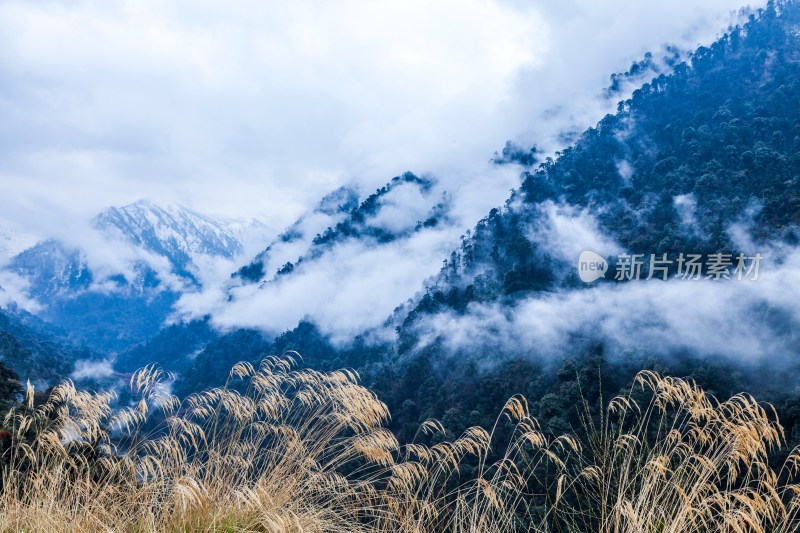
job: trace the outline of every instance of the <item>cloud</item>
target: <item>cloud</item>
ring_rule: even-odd
[[[508,102],[522,120],[506,122],[514,129],[512,137],[522,144],[536,144],[546,152],[558,150],[573,137],[564,133],[579,133],[592,126],[604,115],[616,111],[616,99],[597,98],[602,89],[610,84],[609,74],[626,71],[631,64],[650,52],[662,71],[669,69],[660,61],[665,44],[686,52],[711,43],[729,24],[739,20],[738,11],[745,3],[716,0],[701,3],[682,0],[668,2],[627,0],[573,0],[565,2],[535,2],[549,31],[544,62],[520,69],[514,85],[514,94],[519,95]],[[625,84],[619,97],[623,98],[649,78],[633,78]],[[748,2],[753,7],[762,7],[766,1]]]
[[[70,377],[75,380],[90,379],[102,379],[111,377],[116,374],[113,368],[112,362],[108,360],[93,361],[91,360],[80,360],[75,362],[75,369]]]
[[[430,210],[430,202],[427,194],[415,184],[407,183],[396,187],[381,198],[379,208],[375,216],[371,217],[367,223],[372,227],[386,230],[395,233],[400,233],[412,230],[418,221],[423,221]]]
[[[529,240],[540,247],[549,254],[562,260],[573,266],[583,251],[592,251],[604,257],[620,253],[622,249],[616,242],[602,231],[597,220],[589,210],[568,205],[558,205],[551,201],[547,201],[535,207],[539,214],[529,233]]]
[[[726,229],[737,247],[751,257],[761,254],[757,272],[748,272],[741,281],[733,274],[730,280],[684,280],[673,277],[666,282],[658,279],[622,283],[604,282],[529,294],[514,301],[472,302],[463,313],[450,311],[424,316],[414,327],[419,340],[417,350],[437,343],[454,355],[464,356],[491,350],[495,358],[480,358],[483,367],[490,367],[506,357],[524,356],[547,361],[575,351],[579,342],[601,342],[611,356],[632,352],[664,358],[686,353],[707,358],[721,358],[750,365],[768,362],[783,364],[794,359],[800,346],[793,331],[800,326],[800,312],[796,304],[800,295],[800,249],[781,242],[756,242],[752,237],[758,206],[754,205]],[[548,201],[533,208],[539,213],[529,228],[528,239],[574,272],[580,250],[593,250],[606,257],[627,252],[600,230],[594,215],[587,210]],[[695,200],[690,196],[675,198],[676,205],[692,217]]]
[[[435,274],[441,266],[441,258],[453,245],[452,235],[445,231],[428,231],[388,245],[374,246],[353,239],[340,245],[309,267],[302,265],[288,277],[260,289],[253,285],[234,290],[234,301],[221,307],[214,315],[214,323],[223,326],[250,326],[277,333],[295,326],[300,319],[307,318],[318,324],[322,331],[342,340],[349,338],[353,334],[381,324],[397,305],[420,289],[420,281]],[[438,254],[430,253],[438,248]]]
[[[92,273],[93,282],[90,289],[102,292],[112,292],[122,289],[117,282],[109,278],[122,275],[128,283],[135,286],[139,283],[144,267],[152,269],[162,283],[162,288],[180,291],[187,288],[187,281],[173,272],[173,266],[167,258],[146,250],[112,234],[94,229],[87,220],[83,225],[75,223],[70,234],[62,236],[61,240],[68,250],[77,250],[82,260]]]
[[[372,186],[436,153],[443,142],[459,144],[466,130],[453,127],[452,119],[485,121],[517,68],[534,60],[541,32],[535,12],[483,1],[427,3],[416,1],[375,4],[365,2],[268,4],[256,2],[169,4],[154,2],[2,3],[0,14],[3,51],[0,55],[0,115],[12,135],[0,136],[0,152],[6,161],[1,179],[28,204],[9,212],[22,217],[26,208],[92,213],[107,205],[126,203],[144,195],[185,201],[192,207],[288,222],[321,193],[356,174]],[[35,192],[44,184],[49,187],[45,194]]]
[[[34,245],[41,240],[40,236],[25,231],[14,227],[15,225],[9,224],[0,231],[0,267],[7,262],[14,256]]]
[[[231,2],[79,1],[30,2],[13,0],[0,4],[0,150],[3,217],[49,236],[59,237],[106,206],[126,204],[143,196],[180,203],[203,212],[260,218],[280,231],[323,193],[351,180],[373,189],[404,170],[427,171],[456,182],[465,169],[473,170],[509,137],[545,142],[563,129],[588,127],[615,103],[596,101],[611,72],[625,69],[631,60],[669,40],[690,47],[718,33],[737,0],[639,2],[632,0],[580,1],[557,4],[545,1],[475,0],[428,2],[420,0],[269,3],[241,0]]]
[[[767,247],[761,250],[764,255],[757,280],[668,280],[633,281],[623,284],[607,283],[576,290],[566,290],[530,296],[512,305],[473,303],[464,314],[442,313],[431,316],[419,324],[420,348],[439,340],[453,353],[471,353],[485,349],[494,349],[494,353],[547,359],[569,352],[577,337],[603,342],[609,354],[621,354],[628,351],[663,357],[685,353],[749,363],[790,361],[797,353],[798,343],[792,332],[800,325],[800,313],[796,305],[800,292],[800,248]]]
[[[424,281],[438,273],[443,259],[458,245],[460,236],[493,206],[501,204],[518,178],[516,169],[490,165],[484,161],[482,171],[462,175],[462,185],[449,194],[449,211],[436,226],[404,234],[425,218],[432,207],[442,200],[443,184],[436,184],[423,194],[412,184],[398,186],[386,195],[375,215],[365,221],[365,225],[394,230],[404,236],[388,243],[378,243],[367,237],[346,239],[334,242],[332,247],[316,258],[305,257],[291,273],[263,285],[247,285],[228,289],[226,285],[208,286],[207,290],[183,295],[176,307],[178,318],[189,318],[212,314],[214,324],[222,328],[251,327],[274,333],[293,328],[303,318],[313,321],[336,342],[343,342],[368,329],[380,327],[397,306],[421,290]],[[267,281],[287,261],[294,262],[308,250],[311,238],[307,234],[305,239],[292,243],[277,242],[266,258]],[[318,214],[303,219],[302,228],[318,227]]]
[[[42,304],[34,299],[29,298],[28,293],[30,285],[29,281],[22,277],[14,273],[0,269],[0,308],[5,308],[11,306],[16,306],[30,313],[35,313],[43,308]]]

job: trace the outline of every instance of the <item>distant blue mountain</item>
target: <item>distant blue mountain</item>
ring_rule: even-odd
[[[38,300],[45,301],[58,296],[66,292],[75,292],[87,290],[92,283],[93,277],[82,252],[74,248],[70,248],[58,240],[47,239],[20,253],[12,258],[8,268],[26,279],[30,284],[30,296]]]
[[[87,260],[87,251],[53,239],[44,240],[14,256],[5,268],[29,282],[29,297],[42,304],[41,318],[67,331],[70,337],[100,350],[119,351],[150,338],[158,332],[171,312],[173,304],[184,290],[198,289],[195,261],[202,257],[218,257],[231,259],[243,253],[247,232],[264,230],[259,223],[214,218],[179,206],[161,207],[145,199],[126,206],[109,208],[93,219],[92,226],[105,240],[123,244],[142,253],[128,265],[128,272],[94,273]],[[154,266],[147,258],[155,258],[167,266],[166,270]],[[164,275],[174,276],[172,283],[164,284]]]

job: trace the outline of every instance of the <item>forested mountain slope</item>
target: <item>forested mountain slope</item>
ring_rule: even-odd
[[[22,312],[19,316],[0,311],[0,363],[12,370],[24,381],[29,380],[38,387],[52,385],[69,376],[74,370],[76,361],[96,359],[97,355],[89,350],[65,341],[63,333],[29,315]]]
[[[511,394],[521,392],[534,399],[533,412],[555,432],[577,423],[574,407],[582,395],[592,400],[623,388],[637,371],[648,367],[691,377],[721,397],[745,389],[780,402],[789,427],[793,425],[795,388],[782,384],[779,377],[795,371],[800,342],[794,333],[798,325],[792,280],[796,278],[800,185],[800,9],[796,2],[775,2],[707,48],[695,50],[689,61],[652,80],[566,149],[523,173],[521,185],[506,202],[479,222],[420,294],[398,307],[382,328],[363,332],[346,343],[331,341],[313,321],[302,321],[297,328],[273,339],[253,330],[235,330],[192,348],[191,359],[183,368],[177,387],[182,393],[225,381],[224,369],[236,361],[294,349],[304,355],[306,364],[315,368],[355,367],[391,406],[395,430],[402,434],[429,416],[449,419],[453,428],[491,416]],[[765,252],[765,268],[776,274],[755,284],[675,281],[680,253],[750,255]],[[611,275],[589,287],[576,276],[577,253],[588,248],[614,261],[621,254],[668,255],[670,281],[613,281]],[[317,245],[353,230],[342,220],[314,240]],[[273,273],[252,267],[239,274],[259,282]]]

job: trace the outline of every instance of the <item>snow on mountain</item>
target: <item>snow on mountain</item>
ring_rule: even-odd
[[[162,206],[143,200],[123,207],[110,207],[90,221],[95,234],[78,244],[71,244],[55,239],[43,240],[13,256],[0,270],[0,306],[19,305],[25,301],[38,302],[39,307],[28,305],[39,317],[68,331],[75,340],[102,350],[123,350],[156,334],[172,312],[172,306],[181,293],[195,291],[217,277],[217,269],[228,278],[237,258],[256,245],[261,248],[267,239],[265,227],[256,220],[246,221],[211,217],[180,206]]]
[[[38,299],[52,297],[66,290],[74,292],[88,288],[92,281],[92,275],[86,263],[85,258],[79,250],[69,248],[59,241],[52,239],[47,239],[25,250],[12,258],[8,269],[30,282],[30,296]]]
[[[35,245],[41,239],[37,235],[28,232],[6,229],[0,229],[0,263],[4,262],[8,259]]]
[[[146,199],[123,207],[112,207],[99,214],[91,221],[93,226],[104,238],[128,244],[133,248],[167,260],[172,273],[196,281],[192,272],[198,261],[208,257],[230,259],[243,254],[247,240],[265,229],[259,222],[215,218],[178,206],[161,207]],[[87,289],[94,283],[102,282],[93,264],[86,260],[92,250],[79,249],[54,239],[46,239],[30,247],[21,237],[13,242],[10,233],[7,241],[26,248],[9,259],[8,268],[31,282],[31,293],[37,297],[50,296],[64,291],[73,293]],[[133,253],[130,260],[136,262],[130,266],[130,270],[137,273],[136,278],[152,277],[140,253]],[[122,272],[109,272],[108,266],[102,265],[103,278],[109,275],[116,281],[124,283],[124,279],[117,279]]]
[[[243,221],[232,219],[216,218],[179,206],[161,207],[145,199],[123,207],[111,207],[97,216],[92,222],[95,228],[108,235],[125,241],[168,259],[179,273],[185,272],[198,256],[233,258],[243,253],[250,233],[263,231],[263,227],[257,220]]]

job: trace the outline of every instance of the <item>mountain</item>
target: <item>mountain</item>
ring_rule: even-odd
[[[283,232],[248,264],[241,268],[230,277],[235,280],[245,284],[261,282],[268,273],[277,272],[280,267],[306,254],[316,238],[320,233],[343,221],[353,209],[358,208],[358,192],[348,187],[341,187],[324,196],[310,212],[302,216]]]
[[[46,300],[60,295],[66,292],[78,292],[88,290],[93,280],[93,276],[89,268],[84,255],[79,249],[69,247],[56,239],[47,239],[23,251],[12,258],[7,268],[22,277],[30,283],[29,297],[39,300]]]
[[[117,238],[169,260],[174,272],[190,278],[192,266],[199,256],[234,258],[244,252],[244,243],[248,231],[261,229],[261,224],[257,221],[244,222],[230,219],[215,218],[178,206],[160,207],[145,199],[120,208],[112,207],[98,215],[92,222],[94,227],[111,238]]]
[[[432,178],[418,176],[408,172],[394,178],[359,202],[356,191],[342,187],[325,196],[316,206],[290,226],[248,264],[233,274],[230,283],[225,287],[223,307],[229,312],[233,309],[271,301],[283,290],[305,290],[307,276],[329,275],[327,261],[344,249],[365,248],[377,253],[393,244],[402,244],[415,237],[424,237],[423,233],[437,231],[450,224],[448,195],[440,189]],[[215,329],[207,317],[168,327],[149,342],[120,354],[117,360],[117,368],[130,370],[156,360],[169,370],[181,374],[211,357],[219,358],[227,365],[221,346],[237,345]],[[272,337],[268,334],[233,326],[233,336],[245,331],[244,337],[251,340],[248,350],[269,347]]]
[[[260,223],[215,218],[178,206],[161,207],[143,200],[123,207],[112,207],[96,216],[91,223],[98,245],[114,250],[116,264],[93,267],[90,263],[91,249],[84,249],[53,239],[44,240],[14,256],[4,268],[28,282],[28,297],[42,305],[38,315],[43,319],[67,331],[72,339],[103,351],[120,351],[154,336],[160,330],[178,298],[184,292],[199,289],[200,283],[196,277],[198,265],[208,258],[233,259],[244,252],[247,240],[266,231]]]
[[[698,49],[670,75],[660,74],[567,148],[522,175],[522,183],[502,208],[495,209],[477,224],[422,295],[396,313],[396,360],[382,379],[396,409],[409,400],[420,406],[439,405],[415,416],[445,416],[449,404],[466,413],[484,401],[470,396],[488,379],[501,395],[530,389],[541,419],[566,428],[576,420],[567,414],[583,392],[605,382],[616,388],[640,368],[663,368],[694,377],[723,396],[739,390],[760,391],[764,397],[781,398],[799,393],[796,388],[779,386],[782,375],[795,373],[800,346],[794,333],[799,325],[794,304],[781,295],[792,290],[800,222],[800,89],[800,7],[795,1],[771,4],[707,48]],[[735,281],[682,281],[676,277],[681,253],[755,256],[759,251],[770,257],[775,286],[762,279],[751,285]],[[646,256],[642,269],[646,273],[652,256],[668,256],[670,281],[611,280],[623,253]],[[603,253],[611,262],[609,279],[590,286],[577,279],[578,254],[585,249]],[[527,368],[531,375],[522,385],[515,376]],[[430,382],[422,393],[409,385]],[[506,382],[519,384],[517,391],[507,387]]]
[[[119,354],[116,358],[114,368],[123,372],[132,372],[154,362],[159,364],[163,368],[178,375],[184,374],[187,369],[191,367],[195,358],[211,343],[220,338],[220,333],[211,326],[207,318],[184,323],[172,324],[163,328],[152,338]]]
[[[798,2],[772,2],[709,47],[696,50],[668,70],[642,67],[658,74],[570,146],[551,156],[510,143],[494,163],[520,166],[520,182],[509,198],[470,228],[425,284],[396,298],[395,309],[345,338],[333,335],[313,308],[292,309],[298,325],[276,334],[255,307],[296,283],[304,305],[347,292],[331,293],[327,287],[342,280],[332,275],[311,286],[310,271],[346,256],[348,269],[371,258],[370,276],[386,279],[380,290],[395,289],[387,271],[397,267],[375,251],[435,233],[452,215],[449,200],[433,178],[404,173],[362,200],[351,188],[336,190],[230,277],[212,314],[161,329],[162,320],[179,295],[164,289],[157,275],[144,293],[168,295],[164,301],[126,300],[100,320],[104,332],[133,331],[137,334],[105,345],[119,346],[118,369],[127,371],[153,361],[179,373],[175,388],[180,394],[224,383],[232,363],[296,349],[309,367],[323,370],[351,366],[388,404],[393,414],[392,429],[405,439],[426,417],[440,418],[456,432],[469,422],[489,424],[508,396],[522,392],[532,400],[531,410],[549,432],[559,433],[581,424],[574,407],[585,400],[590,406],[630,385],[632,376],[644,368],[690,377],[721,398],[744,389],[776,402],[791,431],[790,440],[800,440],[800,390],[784,379],[800,371],[800,321],[796,308],[800,261],[800,13]],[[98,221],[148,253],[167,259],[178,274],[191,271],[192,253],[223,254],[233,250],[215,229],[225,226],[141,205],[108,213]],[[737,281],[731,262],[715,277],[706,260],[716,255],[734,257],[766,258],[759,285]],[[593,251],[608,263],[609,275],[592,284],[581,282],[576,266],[581,251]],[[614,275],[633,254],[640,254],[643,273],[662,257],[664,279],[638,280]],[[705,261],[696,281],[681,281],[681,254],[698,254]],[[77,284],[86,283],[68,254],[52,252],[65,267],[47,270]],[[58,312],[85,325],[100,306],[91,303],[80,312]],[[239,314],[223,329],[217,320],[233,308]],[[638,77],[611,78],[614,88]],[[160,318],[143,325],[132,322],[147,316]],[[243,318],[259,327],[236,326]],[[103,340],[102,330],[90,334]]]
[[[309,216],[303,217],[291,226],[249,264],[233,275],[246,283],[269,282],[291,273],[295,267],[305,262],[317,260],[336,245],[348,239],[352,239],[381,245],[406,237],[420,229],[434,227],[447,217],[447,197],[435,196],[433,189],[435,182],[430,178],[421,178],[409,172],[395,178],[360,202],[354,190],[341,188],[323,198]],[[399,206],[394,198],[413,196],[413,206],[404,198]],[[327,226],[320,226],[319,222],[325,222]],[[295,254],[290,257],[286,252]]]
[[[11,313],[0,311],[0,363],[14,371],[24,383],[28,379],[38,388],[54,384],[70,376],[74,370],[76,361],[90,361],[98,359],[98,354],[64,339],[63,332],[27,313]]]
[[[522,392],[533,400],[533,413],[555,432],[579,425],[574,408],[584,398],[591,403],[628,385],[633,374],[646,367],[691,377],[720,397],[744,389],[792,406],[800,394],[781,377],[796,374],[800,349],[795,293],[800,196],[800,8],[796,2],[772,2],[709,47],[698,49],[668,74],[659,74],[569,147],[533,167],[537,151],[528,149],[521,184],[503,206],[493,210],[469,232],[420,293],[398,307],[378,331],[365,331],[346,342],[332,339],[311,319],[272,339],[256,331],[235,330],[193,351],[192,362],[176,386],[184,392],[224,381],[223,368],[242,358],[253,360],[290,349],[299,351],[311,367],[348,366],[356,368],[392,409],[394,429],[402,434],[429,416],[447,419],[455,429],[495,412],[511,394]],[[679,254],[754,256],[763,251],[771,260],[760,286],[723,278],[732,275],[731,263],[720,280],[680,281]],[[575,264],[582,249],[602,253],[614,274],[624,254],[642,254],[645,273],[653,258],[668,254],[667,280],[604,279],[592,285],[580,282]],[[353,215],[315,237],[299,258],[325,254],[326,243],[351,236],[376,240]],[[274,279],[272,269],[254,268],[253,282]],[[699,276],[714,278],[706,263]],[[792,421],[792,410],[781,413]]]

